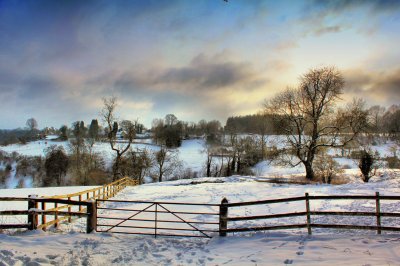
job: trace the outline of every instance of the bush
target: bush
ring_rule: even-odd
[[[8,163],[5,168],[6,171],[9,172],[12,170],[12,167],[10,163]]]
[[[400,167],[400,161],[397,157],[393,156],[391,157],[389,157],[386,159],[388,168],[393,169],[399,169]]]
[[[333,159],[333,157],[326,154],[322,155],[324,156],[320,156],[315,159],[314,166],[314,170],[317,177],[324,183],[331,184],[332,180],[340,173],[344,173],[342,169],[340,169],[340,165]]]
[[[370,178],[370,174],[374,164],[376,160],[375,159],[371,151],[367,151],[365,150],[361,152],[361,156],[359,160],[359,169],[360,169],[363,176],[364,182],[368,182]]]

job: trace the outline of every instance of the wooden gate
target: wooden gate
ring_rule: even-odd
[[[102,205],[97,208],[97,232],[105,232],[131,234],[162,236],[195,237],[205,237],[209,238],[214,234],[219,232],[219,210],[220,204],[183,203],[173,202],[128,201],[116,200],[104,200],[98,199],[98,205]]]

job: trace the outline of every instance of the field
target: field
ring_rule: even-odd
[[[323,229],[313,230],[313,236],[307,236],[307,231],[303,229],[269,232],[230,234],[226,237],[220,237],[214,233],[212,239],[169,237],[161,237],[126,235],[107,233],[84,234],[85,221],[81,219],[71,224],[64,224],[57,230],[27,232],[10,235],[0,235],[0,260],[9,265],[21,265],[31,262],[37,265],[165,265],[279,265],[287,264],[302,265],[330,265],[340,263],[348,265],[396,265],[400,260],[400,235],[393,233],[378,235],[373,231],[366,231]],[[400,172],[394,171],[384,179],[373,178],[370,183],[354,183],[336,186],[326,185],[305,185],[273,184],[259,181],[256,177],[237,176],[222,178],[201,178],[194,180],[182,180],[150,184],[127,188],[118,194],[114,199],[127,200],[158,201],[204,203],[219,203],[224,196],[231,202],[237,202],[297,196],[303,195],[307,192],[313,195],[373,195],[376,191],[384,195],[400,195]],[[374,202],[344,200],[311,204],[311,210],[367,211],[374,208]],[[237,215],[244,213],[248,215],[282,213],[288,211],[304,210],[304,205],[295,203],[285,203],[254,207],[250,206],[230,214]],[[375,224],[374,218],[351,217],[347,218],[335,217],[331,218],[319,217],[315,220],[321,223],[351,222],[362,225]],[[292,218],[247,222],[247,225],[270,225],[288,222]],[[18,189],[14,190],[0,190],[2,194],[21,196],[35,192],[34,189]],[[47,195],[62,192],[62,188],[43,188],[38,190],[36,194]],[[382,210],[398,212],[399,202],[382,204]],[[381,223],[394,226],[400,226],[400,221],[386,217]]]
[[[206,154],[204,151],[205,147],[205,140],[201,139],[183,140],[182,146],[177,149],[179,157],[183,164],[183,169],[189,169],[194,172],[198,172],[198,176],[203,176],[205,172]],[[268,161],[261,161],[251,169],[256,177],[279,178],[295,175],[304,175],[305,171],[303,166],[299,165],[295,167],[284,166]],[[46,148],[52,145],[59,145],[63,146],[65,150],[68,150],[68,142],[62,142],[51,140],[41,140],[28,143],[24,145],[17,144],[5,146],[1,146],[0,150],[9,153],[16,152],[21,155],[32,156],[44,156]],[[358,165],[357,161],[346,156],[342,156],[342,151],[339,149],[329,149],[328,154],[333,156],[335,161],[339,164],[339,167],[344,169],[340,183],[355,182],[359,182],[360,180]],[[371,150],[378,153],[382,160],[393,154],[393,149],[399,149],[398,145],[394,142],[381,139],[379,142],[371,146]],[[16,188],[21,178],[23,179],[24,187],[32,187],[32,178],[29,176],[21,177],[15,175],[15,170],[16,164],[13,164],[13,168],[9,178],[5,182],[4,188]],[[100,154],[105,160],[107,167],[111,166],[111,162],[115,156],[108,143],[102,142],[97,142],[94,146],[94,151]],[[284,147],[285,137],[273,135],[267,137],[266,143],[268,147],[275,146],[279,148]],[[159,149],[158,145],[153,145],[149,139],[146,143],[133,145],[133,149],[146,149],[150,151],[155,151]],[[386,171],[385,163],[383,160],[379,170],[375,175],[384,175]],[[219,163],[221,158],[216,158],[214,163]],[[5,164],[0,164],[0,169],[4,169]],[[246,137],[245,134],[240,137]],[[257,135],[251,136],[257,138]],[[345,151],[349,153],[350,149]]]

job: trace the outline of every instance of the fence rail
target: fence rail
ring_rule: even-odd
[[[34,196],[30,197],[0,197],[0,201],[14,201],[27,202],[28,209],[24,210],[10,210],[0,211],[0,215],[8,216],[15,215],[24,215],[28,217],[28,222],[19,224],[13,223],[8,224],[4,223],[0,224],[0,229],[26,228],[31,229],[40,229],[45,230],[50,226],[58,227],[59,223],[63,221],[71,222],[73,217],[77,218],[82,217],[89,217],[93,212],[91,204],[98,199],[107,199],[114,196],[120,191],[127,186],[133,186],[138,185],[138,182],[128,177],[124,177],[109,184],[95,188],[75,193],[60,195],[41,197]]]
[[[20,223],[0,224],[0,229],[20,228],[37,229],[44,229],[51,225],[57,226],[60,221],[74,217],[87,217],[87,233],[91,231],[147,235],[162,236],[199,237],[211,237],[213,233],[217,233],[221,236],[225,236],[229,233],[274,230],[307,229],[308,234],[312,234],[312,229],[319,228],[367,230],[375,230],[379,235],[383,231],[400,231],[400,227],[382,224],[382,217],[400,218],[400,212],[394,212],[382,211],[381,205],[382,201],[400,203],[400,196],[381,196],[378,191],[373,195],[310,195],[306,192],[304,196],[256,201],[230,203],[224,198],[220,204],[210,204],[179,202],[145,201],[114,200],[108,199],[127,185],[137,184],[127,178],[124,178],[105,186],[77,193],[49,197],[9,198],[0,197],[0,201],[20,201],[27,202],[27,210],[10,210],[0,211],[0,215],[19,215],[28,217],[28,223]],[[243,210],[242,207],[284,203],[303,202],[304,206],[293,212],[250,215],[245,214],[233,216],[229,216],[229,210]],[[356,210],[352,211],[313,210],[309,207],[315,201],[341,201],[339,200],[372,201],[375,211]],[[369,225],[320,223],[312,219],[319,216],[368,217],[375,218],[374,223]],[[277,224],[244,225],[236,222],[290,218],[298,218],[303,216],[304,220],[296,223]],[[47,217],[53,220],[47,221]]]
[[[396,212],[381,212],[381,201],[400,201],[400,196],[383,196],[376,192],[375,195],[310,195],[305,192],[305,196],[257,201],[247,202],[229,203],[227,199],[222,199],[220,206],[220,236],[226,236],[226,233],[255,231],[278,230],[284,229],[307,228],[308,234],[312,234],[312,228],[350,229],[365,230],[375,230],[379,234],[383,231],[400,231],[400,227],[388,226],[382,226],[381,217],[400,217],[400,213]],[[228,212],[229,208],[240,207],[254,205],[259,205],[294,202],[295,201],[304,201],[305,210],[296,212],[248,216],[241,216],[229,217]],[[375,201],[375,212],[357,211],[314,211],[310,209],[310,202],[318,200],[371,200]],[[333,224],[311,223],[312,216],[349,216],[356,217],[361,216],[376,217],[376,225]],[[228,222],[239,221],[265,220],[269,219],[286,218],[289,217],[305,217],[305,223],[280,225],[246,227],[246,226],[231,228],[228,227]]]

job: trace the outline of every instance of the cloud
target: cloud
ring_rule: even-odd
[[[323,9],[328,9],[326,10],[341,12],[341,11],[351,9],[351,8],[368,7],[376,11],[388,11],[400,8],[400,2],[395,0],[327,0],[323,1],[313,0],[312,4]]]
[[[156,75],[154,82],[157,84],[164,84],[170,86],[185,88],[190,87],[201,90],[212,90],[225,88],[229,86],[234,86],[240,83],[248,81],[253,78],[254,72],[250,64],[241,62],[239,63],[227,60],[223,61],[216,58],[210,58],[201,53],[200,55],[196,56],[188,66],[177,68],[171,68],[163,70]]]
[[[372,72],[368,72],[361,70],[355,69],[357,70],[350,70],[344,73],[346,84],[346,92],[353,96],[358,97],[366,98],[369,102],[374,104],[389,105],[394,104],[400,102],[400,69],[389,71],[385,71],[380,73]]]
[[[60,85],[56,81],[51,78],[47,78],[35,76],[23,80],[21,87],[18,91],[18,94],[21,99],[28,99],[33,100],[41,98],[46,98],[53,97],[58,94],[59,94],[60,90]]]
[[[339,26],[325,26],[327,27],[323,27],[315,29],[314,34],[318,36],[326,33],[336,33],[341,31],[343,29]]]

